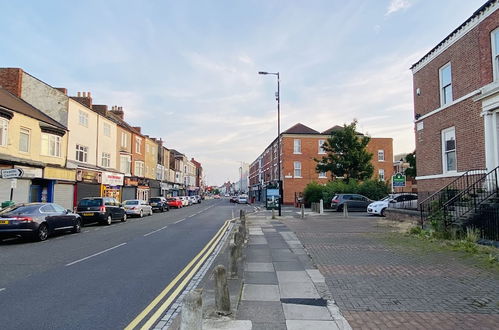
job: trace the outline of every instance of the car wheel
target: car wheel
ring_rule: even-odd
[[[108,215],[108,216],[105,223],[107,225],[111,225],[112,221],[112,219],[111,215]]]
[[[75,221],[75,224],[72,231],[73,233],[77,233],[81,232],[81,220],[77,218]]]
[[[387,208],[383,208],[380,213],[381,216],[385,217],[385,209]]]
[[[127,215],[128,214],[124,213],[123,218],[121,220],[122,222],[126,222],[127,220]]]
[[[48,227],[45,223],[41,223],[43,224],[40,224],[37,230],[35,235],[35,239],[38,241],[45,241],[48,237]]]
[[[144,214],[143,216],[143,210],[140,210],[140,212],[139,217],[142,218],[143,218]]]

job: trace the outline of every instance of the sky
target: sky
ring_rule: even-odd
[[[196,0],[174,0],[22,1],[0,0],[0,66],[21,68],[52,86],[67,88],[71,96],[80,91],[91,91],[94,103],[123,106],[126,120],[134,126],[141,126],[144,134],[165,140],[166,145],[202,162],[208,185],[219,185],[228,180],[238,180],[240,162],[253,162],[277,135],[277,104],[275,98],[277,85],[275,76],[257,75],[258,71],[281,72],[281,131],[299,122],[319,131],[358,119],[358,130],[371,136],[393,138],[394,153],[412,152],[414,148],[412,74],[409,68],[483,4],[486,0],[306,0]]]

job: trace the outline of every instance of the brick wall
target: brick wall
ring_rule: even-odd
[[[385,181],[389,182],[394,172],[393,165],[393,138],[371,138],[371,139],[367,147],[367,151],[373,154],[372,163],[374,167],[373,177],[376,178],[378,177],[379,169],[383,169],[385,176]],[[378,150],[384,150],[384,161],[378,161]]]
[[[22,69],[16,68],[0,68],[0,86],[18,97],[21,97],[22,89],[22,79],[23,73]]]

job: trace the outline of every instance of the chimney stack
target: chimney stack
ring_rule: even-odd
[[[141,133],[141,127],[131,127],[138,132],[140,135]]]
[[[116,106],[112,106],[112,110],[110,112],[114,114],[116,116],[122,120],[124,120],[124,112],[122,107],[121,106],[119,107],[115,105]]]
[[[92,109],[92,100],[90,92],[77,92],[77,96],[71,96],[71,100],[72,99],[91,109]]]

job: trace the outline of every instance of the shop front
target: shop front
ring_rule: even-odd
[[[74,204],[75,206],[82,198],[91,197],[97,197],[101,196],[101,179],[102,175],[100,171],[89,170],[85,169],[77,169],[76,174],[76,182],[77,180]]]
[[[160,184],[161,182],[157,180],[151,180],[153,179],[149,180],[149,186],[150,190],[149,197],[155,197],[162,196],[161,193],[161,188]]]
[[[53,184],[53,188],[52,195],[53,197],[51,201],[60,205],[68,209],[73,209],[74,205],[74,190],[75,186],[76,172],[74,169],[70,169],[51,167],[46,167],[43,172],[43,178],[47,181],[51,181]]]
[[[122,191],[122,201],[136,199],[138,183],[138,179],[134,177],[125,177],[124,180],[124,185]]]
[[[161,195],[164,197],[170,197],[174,196],[172,194],[173,184],[165,182],[161,182],[160,185],[161,191]]]
[[[23,203],[34,201],[42,201],[42,196],[41,192],[32,198],[36,198],[36,200],[31,200],[31,187],[33,183],[33,180],[42,181],[42,174],[43,172],[41,168],[25,166],[0,165],[0,170],[5,169],[22,169],[22,176],[17,178],[0,178],[0,202],[10,200],[11,190],[12,192],[12,199],[14,202]],[[50,182],[44,182],[45,194],[45,201],[49,201],[48,198],[49,189],[51,189]]]
[[[119,201],[122,201],[122,187],[124,183],[124,175],[120,173],[106,172],[102,172],[101,181],[102,179],[101,194],[102,197],[110,197],[114,198]]]
[[[138,199],[147,201],[149,199],[150,195],[150,181],[147,179],[143,178],[139,178],[138,181],[137,191],[136,198]]]

